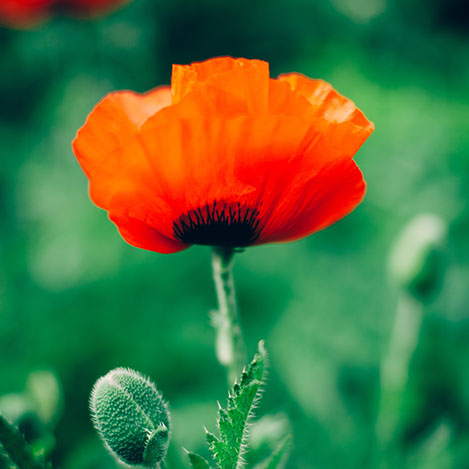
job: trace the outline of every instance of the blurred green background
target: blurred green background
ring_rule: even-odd
[[[171,63],[187,63],[223,54],[269,60],[272,77],[290,70],[325,79],[356,102],[377,127],[356,157],[368,183],[367,198],[350,216],[326,230],[296,243],[251,248],[236,258],[235,276],[247,345],[251,356],[262,337],[270,354],[269,378],[259,414],[283,412],[290,418],[295,444],[288,468],[351,468],[380,467],[469,468],[469,85],[469,10],[459,0],[240,0],[232,3],[218,0],[136,0],[120,10],[92,22],[59,17],[29,31],[0,28],[0,395],[22,392],[31,371],[53,370],[62,385],[64,409],[55,431],[54,466],[66,469],[116,468],[91,426],[87,400],[94,380],[116,366],[132,367],[152,377],[172,405],[174,442],[205,454],[203,425],[214,430],[217,405],[226,395],[224,371],[215,359],[208,313],[215,305],[208,249],[197,247],[175,255],[161,255],[132,248],[122,240],[104,212],[93,206],[87,196],[87,182],[71,151],[71,140],[96,102],[108,92],[119,89],[145,90],[170,81]],[[375,423],[380,410],[380,367],[392,333],[399,291],[388,275],[388,255],[403,226],[417,214],[433,212],[449,223],[441,287],[426,302],[403,396],[395,408],[392,451],[377,442]]]

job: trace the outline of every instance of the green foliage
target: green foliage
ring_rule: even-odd
[[[246,369],[242,373],[240,381],[235,383],[228,397],[227,407],[223,409],[219,403],[218,418],[218,428],[220,433],[219,437],[207,431],[206,436],[210,451],[219,468],[224,469],[234,469],[244,466],[243,454],[247,452],[247,432],[249,420],[253,413],[256,403],[260,396],[261,388],[264,381],[267,356],[264,347],[263,340],[258,345],[258,352]],[[257,467],[261,469],[278,469],[283,468],[291,448],[291,437],[289,434],[278,446],[268,459]],[[209,463],[199,455],[188,452],[188,456],[193,469],[210,469]]]
[[[206,436],[208,444],[214,458],[220,468],[225,469],[233,469],[239,467],[242,463],[242,456],[245,449],[245,441],[247,434],[247,424],[257,400],[265,377],[266,354],[262,340],[259,344],[258,352],[252,361],[242,373],[241,378],[239,383],[235,383],[229,395],[226,410],[219,405],[218,426],[220,433],[219,438],[208,431]]]
[[[0,397],[0,411],[7,420],[20,429],[20,433],[25,434],[25,439],[35,459],[40,460],[47,460],[55,446],[54,430],[62,411],[62,401],[61,386],[55,374],[49,371],[42,370],[33,372],[28,375],[26,386],[24,392],[6,394]]]
[[[97,430],[107,447],[124,462],[130,465],[136,465],[140,464],[146,467],[156,467],[165,457],[169,440],[169,432],[170,426],[168,409],[160,394],[149,380],[133,370],[117,368],[98,380],[93,389],[90,402],[93,421]]]
[[[197,454],[189,452],[188,451],[188,455],[191,465],[192,469],[210,469],[210,466],[208,462],[203,458]]]
[[[287,459],[291,450],[292,444],[292,439],[291,435],[287,435],[284,439],[278,446],[271,456],[265,461],[257,466],[256,465],[256,469],[282,469],[285,465]]]
[[[35,460],[32,450],[19,431],[18,428],[10,423],[0,414],[0,442],[3,449],[12,461],[21,469],[45,469],[45,465]],[[5,461],[7,458],[2,457],[2,452],[0,446],[0,458]]]
[[[4,451],[2,446],[0,443],[0,469],[10,469],[12,465],[10,458],[8,456]]]
[[[62,392],[60,384],[55,374],[50,371],[43,370],[30,373],[27,380],[26,391],[27,395],[29,395],[34,406],[34,411],[44,424],[52,428],[59,418],[62,412]]]
[[[0,226],[0,395],[20,391],[29,372],[47,364],[60,376],[66,398],[66,411],[58,422],[56,467],[66,469],[116,469],[116,462],[102,449],[83,410],[91,385],[98,376],[122,363],[155,375],[172,401],[172,427],[181,443],[201,454],[206,441],[199,425],[214,420],[213,402],[225,393],[223,374],[213,354],[213,333],[206,321],[206,311],[214,305],[208,249],[194,248],[168,257],[136,249],[123,242],[105,215],[91,204],[85,189],[86,179],[71,152],[70,141],[92,107],[109,91],[128,89],[142,92],[170,81],[170,65],[224,54],[269,59],[273,76],[291,71],[325,79],[350,98],[376,123],[376,130],[355,157],[369,186],[363,204],[343,221],[303,241],[254,247],[237,256],[234,272],[246,342],[250,348],[260,336],[266,338],[273,367],[264,411],[276,413],[280,401],[295,430],[295,444],[287,467],[356,469],[366,466],[372,444],[379,383],[379,363],[392,330],[397,291],[386,275],[386,262],[392,244],[406,223],[418,214],[432,211],[448,222],[448,276],[426,311],[399,421],[399,447],[404,463],[395,465],[383,455],[387,467],[406,468],[421,439],[443,424],[450,428],[446,451],[449,460],[430,467],[466,468],[469,460],[469,299],[467,288],[469,273],[469,135],[467,129],[469,93],[469,42],[466,17],[456,12],[467,5],[457,0],[373,1],[330,0],[320,2],[302,0],[244,1],[239,2],[136,0],[121,10],[92,22],[57,19],[30,32],[0,28]],[[428,469],[428,458],[419,457],[418,469]]]
[[[62,410],[62,399],[60,383],[54,373],[42,370],[30,373],[27,379],[26,389],[19,393],[12,393],[0,396],[0,411],[3,421],[3,433],[0,438],[0,469],[4,467],[9,469],[15,467],[11,461],[21,460],[23,464],[34,464],[45,464],[53,450],[55,446],[55,439],[52,433]],[[1,443],[5,439],[4,450]]]

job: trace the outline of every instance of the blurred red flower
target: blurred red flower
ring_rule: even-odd
[[[0,0],[0,23],[4,24],[11,27],[22,28],[30,28],[42,22],[58,13],[63,13],[76,16],[85,17],[90,17],[106,13],[129,1],[130,0]]]
[[[161,87],[142,95],[128,91],[110,93],[96,106],[72,143],[75,155],[89,179],[91,199],[100,207],[106,210],[126,241],[135,246],[163,253],[175,252],[196,244],[230,248],[299,239],[333,224],[353,210],[362,200],[366,189],[362,174],[352,157],[375,128],[355,105],[322,80],[313,80],[294,73],[270,80],[268,62],[222,57],[186,66],[174,65],[171,88]]]
[[[56,5],[69,14],[75,14],[81,16],[97,16],[113,10],[124,4],[129,2],[129,0],[55,0]]]
[[[9,26],[24,28],[27,28],[42,21],[48,17],[55,2],[55,0],[0,0],[0,22]]]

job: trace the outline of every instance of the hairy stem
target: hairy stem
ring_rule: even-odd
[[[234,285],[232,271],[234,251],[218,248],[214,248],[212,254],[212,265],[218,303],[218,310],[213,314],[212,323],[216,332],[216,354],[219,361],[227,370],[229,385],[231,386],[235,380],[240,374],[245,363],[246,357],[243,338],[238,316],[238,312]]]
[[[6,452],[12,461],[17,465],[19,469],[44,469],[45,466],[35,461],[34,457],[30,448],[27,443],[14,425],[10,424],[0,413],[0,442]]]
[[[383,358],[381,365],[381,399],[377,422],[377,435],[382,448],[386,448],[391,444],[398,425],[402,402],[409,375],[410,362],[417,346],[422,320],[422,305],[409,295],[402,293],[398,302],[396,315],[387,353]]]

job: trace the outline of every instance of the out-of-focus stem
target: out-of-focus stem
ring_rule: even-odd
[[[218,303],[218,309],[213,315],[212,322],[216,332],[216,354],[219,361],[227,369],[229,384],[231,386],[239,375],[245,363],[246,357],[243,338],[239,320],[235,291],[232,272],[234,251],[214,248],[212,254],[212,265]]]
[[[44,469],[45,466],[35,461],[34,457],[30,448],[16,427],[11,424],[0,414],[0,443],[13,462],[17,465],[19,469]]]
[[[422,304],[406,293],[401,293],[398,302],[394,324],[387,352],[381,362],[381,397],[376,429],[379,442],[382,449],[388,449],[394,438],[399,422],[405,389],[408,380],[410,363],[418,342],[422,319]]]

